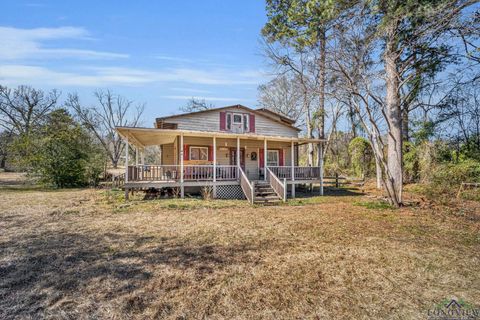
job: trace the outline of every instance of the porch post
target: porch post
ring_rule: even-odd
[[[291,194],[292,198],[295,198],[295,155],[294,142],[292,139],[291,144],[291,182],[292,180],[291,189]]]
[[[140,154],[141,156],[141,164],[144,165],[145,163],[145,154],[144,156],[145,152],[145,149],[143,149]]]
[[[267,147],[267,140],[268,139],[264,138],[264,179],[266,182],[267,178],[267,154],[268,156]]]
[[[128,182],[128,172],[129,154],[129,144],[128,135],[125,141],[126,145],[125,148],[125,182]]]
[[[320,161],[319,160],[320,168],[319,166],[320,174],[320,195],[324,195],[323,175],[323,165],[324,165],[323,161],[323,144],[321,150],[320,148],[318,156]],[[322,141],[321,143],[323,143]]]
[[[213,139],[213,191],[212,189],[213,194],[213,198],[216,198],[216,182],[217,170],[217,166],[216,145],[216,137],[214,134]]]
[[[240,179],[240,170],[239,168],[241,167],[240,160],[240,137],[237,136],[237,148],[236,152],[237,166],[237,172],[238,170],[237,178]]]
[[[135,165],[138,166],[139,164],[139,149],[137,146],[135,149],[136,154],[135,155]]]
[[[180,138],[180,147],[179,145],[180,151],[180,174],[181,192],[181,198],[184,198],[184,138],[183,133],[181,133]]]
[[[125,199],[128,200],[129,192],[129,190],[126,185],[128,182],[128,175],[129,151],[129,144],[128,137],[127,135],[125,142],[126,146],[125,147],[125,185]]]

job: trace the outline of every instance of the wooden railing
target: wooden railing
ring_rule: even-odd
[[[295,180],[316,180],[320,179],[320,167],[300,167],[296,166],[294,169],[294,174]],[[292,166],[270,166],[266,168],[271,170],[279,179],[285,179],[292,180]]]
[[[240,184],[243,191],[248,201],[252,204],[254,203],[255,198],[254,187],[252,183],[250,183],[250,182],[244,171],[243,171],[241,167],[238,167],[238,171],[240,172]]]
[[[181,179],[181,165],[140,165],[136,166],[128,166],[128,181],[177,181]],[[212,181],[213,179],[214,165],[185,165],[183,171],[185,181]],[[231,165],[216,165],[216,181],[234,180],[238,180],[238,173],[237,166]]]
[[[125,180],[125,173],[123,173],[116,175],[112,176],[112,188],[120,188],[124,186]]]
[[[174,165],[140,165],[136,166],[128,166],[128,181],[172,181],[180,179],[180,166]]]
[[[216,181],[233,180],[238,180],[239,175],[238,166],[234,165],[217,165],[216,172],[217,170]]]
[[[283,184],[282,182],[270,169],[268,166],[266,170],[267,174],[267,180],[272,188],[279,197],[285,202],[287,198],[287,187],[286,178],[283,179]]]

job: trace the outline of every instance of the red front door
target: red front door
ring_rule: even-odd
[[[236,148],[230,148],[230,165],[237,165],[237,152]],[[240,164],[243,170],[244,169],[245,171],[245,151],[242,147],[240,150]]]

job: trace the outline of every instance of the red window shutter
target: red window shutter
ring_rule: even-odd
[[[213,146],[208,146],[208,161],[213,161]]]
[[[249,128],[250,130],[249,131],[253,133],[255,133],[255,116],[254,114],[250,114],[249,117],[249,124],[250,128]]]
[[[284,151],[285,150],[281,149],[279,151],[279,166],[284,166]]]
[[[259,164],[260,168],[264,168],[264,150],[263,148],[259,150]]]
[[[226,112],[220,112],[220,129],[221,131],[225,131],[226,129]]]
[[[185,160],[189,160],[189,146],[185,144],[184,143],[183,155],[183,159]]]

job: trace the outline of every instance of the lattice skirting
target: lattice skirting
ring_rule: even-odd
[[[216,197],[216,198],[221,199],[246,199],[240,185],[219,185],[221,186],[217,186]]]

